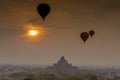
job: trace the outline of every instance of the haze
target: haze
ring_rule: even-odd
[[[119,55],[120,57],[120,5],[120,1],[118,0],[0,0],[0,64],[51,64],[56,63],[56,62],[61,56],[65,56],[66,59],[71,63],[75,65],[95,65],[116,66],[120,66],[119,62],[120,60]],[[43,28],[45,31],[45,33],[35,41],[31,41],[27,38],[21,37],[26,31],[25,26],[29,24]],[[43,3],[48,3],[51,7],[51,11],[48,16],[47,16],[45,21],[43,21],[37,12],[36,8],[38,4]],[[83,42],[80,37],[80,33],[86,31],[84,32],[91,30],[91,29],[95,30],[95,34],[92,38],[90,37],[86,42],[86,43]]]

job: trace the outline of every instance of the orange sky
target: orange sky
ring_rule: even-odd
[[[120,60],[119,55],[120,57],[120,45],[119,40],[120,42],[120,35],[119,37],[120,31],[120,1],[118,0],[23,0],[25,1],[17,0],[0,0],[0,54],[0,63],[15,64],[51,64],[56,62],[61,56],[65,56],[68,61],[76,65],[110,65],[115,66],[119,65],[120,66],[119,62]],[[26,38],[20,36],[26,33],[25,26],[31,24],[34,26],[37,26],[45,30],[45,33],[34,41],[30,41]],[[38,4],[43,2],[48,3],[51,7],[51,11],[48,16],[47,16],[45,21],[43,21],[37,12],[36,8]],[[87,32],[92,29],[94,29],[96,33],[93,37],[94,38],[89,38],[86,43],[82,43],[84,42],[79,38],[81,32],[87,31]]]

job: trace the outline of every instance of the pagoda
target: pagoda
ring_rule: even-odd
[[[58,59],[58,62],[54,64],[52,65],[54,66],[48,66],[47,69],[48,71],[58,73],[72,73],[76,71],[77,69],[77,67],[73,66],[71,66],[73,65],[68,63],[68,62],[64,57],[63,55],[60,59],[59,61]]]

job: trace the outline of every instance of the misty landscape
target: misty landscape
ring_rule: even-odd
[[[98,66],[100,67],[82,66],[76,67],[69,63],[68,62],[64,57],[63,55],[58,62],[52,65],[53,66],[33,65],[0,65],[0,80],[120,80],[120,68],[116,67],[102,67]]]
[[[0,0],[0,80],[120,80],[120,22],[120,0]]]

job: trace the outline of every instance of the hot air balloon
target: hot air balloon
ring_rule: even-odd
[[[89,33],[90,36],[92,37],[94,35],[95,31],[94,30],[90,30]]]
[[[89,34],[86,32],[82,32],[80,35],[81,38],[85,43],[86,41],[89,37]]]
[[[45,20],[45,17],[49,14],[50,10],[50,6],[49,5],[45,3],[42,3],[37,6],[37,10],[39,14],[42,18],[42,20]]]

